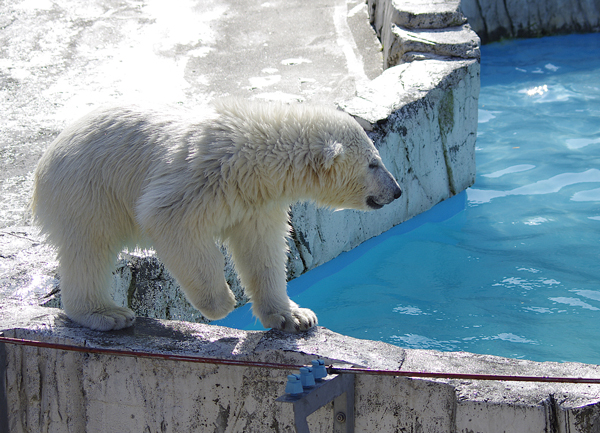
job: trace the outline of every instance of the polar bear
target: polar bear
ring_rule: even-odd
[[[67,127],[48,148],[36,168],[34,192],[31,204],[35,219],[57,250],[63,307],[68,317],[82,325],[97,330],[115,330],[133,325],[135,317],[130,309],[118,306],[111,298],[109,284],[116,256],[124,246],[134,245],[141,240],[149,241],[162,261],[181,286],[190,302],[208,319],[221,319],[232,311],[236,302],[224,276],[224,258],[215,241],[227,243],[241,281],[253,305],[252,310],[265,327],[294,332],[305,330],[317,324],[317,318],[311,310],[302,308],[290,300],[286,291],[287,236],[290,230],[288,211],[291,203],[301,200],[312,200],[318,205],[336,209],[349,208],[364,210],[378,209],[401,196],[401,188],[384,165],[375,146],[355,120],[341,111],[301,104],[289,105],[232,100],[216,102],[211,115],[201,118],[181,109],[153,110],[133,106],[100,108]]]

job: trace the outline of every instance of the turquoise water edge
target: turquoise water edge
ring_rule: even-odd
[[[476,149],[477,175],[474,187],[288,283],[288,292],[294,301],[317,312],[320,325],[352,337],[384,341],[401,347],[471,352],[542,361],[572,361],[600,364],[600,233],[600,33],[512,41],[482,46],[479,128]],[[250,329],[262,329],[245,306],[215,324]]]

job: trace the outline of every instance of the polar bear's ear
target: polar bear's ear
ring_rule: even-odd
[[[325,146],[323,150],[324,164],[325,168],[330,168],[333,164],[336,158],[342,154],[344,149],[342,144],[338,142],[334,141],[329,141]]]

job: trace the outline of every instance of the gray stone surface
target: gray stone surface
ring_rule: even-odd
[[[452,27],[461,25],[465,23],[466,19],[460,11],[461,0],[368,0],[369,10],[372,24],[379,35],[386,31],[385,27],[391,23],[399,26],[413,29],[417,28],[426,29],[436,29]]]
[[[600,0],[586,0],[582,1],[564,0],[509,0],[505,1],[489,0],[461,0],[461,8],[473,29],[480,36],[483,43],[497,41],[503,38],[527,38],[558,34],[593,32],[600,32]]]
[[[6,356],[7,401],[10,432],[71,432],[152,431],[294,432],[291,406],[277,404],[273,401],[284,393],[286,375],[295,371],[251,367],[188,363],[179,361],[69,352],[60,350],[5,344]],[[383,343],[349,338],[321,327],[296,335],[275,331],[249,332],[209,325],[141,318],[131,329],[104,333],[83,328],[68,320],[60,310],[6,302],[0,312],[0,329],[4,336],[85,347],[147,352],[159,354],[196,356],[232,360],[302,365],[317,357],[338,365],[384,370],[600,378],[600,367],[575,363],[539,363],[459,352],[455,353],[403,349]],[[355,397],[355,431],[404,431],[442,433],[565,432],[596,432],[600,423],[600,384],[547,384],[534,382],[421,379],[364,374],[356,376]],[[327,405],[308,418],[311,432],[333,432],[333,407]]]
[[[423,30],[408,30],[398,26],[392,25],[393,42],[390,47],[386,61],[390,65],[402,64],[408,61],[420,60],[419,55],[422,55],[425,59],[429,55],[452,57],[467,59],[479,59],[480,55],[479,44],[479,40],[474,35],[469,25],[445,29]],[[410,57],[406,55],[410,53]]]

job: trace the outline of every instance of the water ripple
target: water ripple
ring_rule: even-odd
[[[565,173],[557,175],[545,180],[541,180],[528,185],[522,186],[508,191],[486,190],[471,188],[467,189],[468,201],[472,204],[477,204],[488,203],[494,198],[521,195],[535,195],[555,193],[567,186],[583,183],[600,183],[600,170],[596,169],[590,169],[581,173]]]

